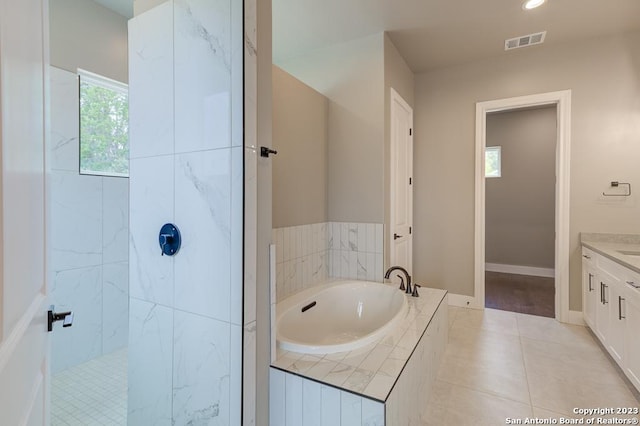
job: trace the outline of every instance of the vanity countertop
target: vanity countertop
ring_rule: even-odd
[[[422,287],[418,298],[407,296],[409,309],[399,325],[378,341],[357,350],[324,355],[311,355],[287,351],[278,350],[276,359],[272,366],[291,373],[384,402],[390,393],[396,381],[441,304],[446,302],[447,291]]]
[[[640,273],[640,235],[624,234],[587,234],[583,233],[581,236],[581,245],[592,250],[635,272]],[[637,255],[629,255],[629,253],[637,253]]]

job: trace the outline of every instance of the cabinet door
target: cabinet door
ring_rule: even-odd
[[[625,290],[621,282],[612,282],[609,291],[610,298],[609,303],[609,329],[607,339],[607,349],[619,366],[623,368],[625,344],[625,331],[627,327],[626,312],[628,309],[628,302]]]
[[[595,333],[605,347],[608,347],[609,332],[610,326],[610,313],[611,289],[612,285],[617,279],[605,271],[599,269],[597,276],[597,290],[598,296],[595,313],[596,313],[596,324]]]
[[[598,281],[595,268],[591,265],[583,261],[583,313],[584,319],[588,326],[594,331],[596,327],[596,304],[598,303],[599,291],[599,281]]]
[[[624,369],[627,376],[640,392],[640,339],[638,335],[640,328],[640,291],[632,287],[627,287],[626,290],[627,295],[624,313],[626,317],[625,342],[626,344]]]

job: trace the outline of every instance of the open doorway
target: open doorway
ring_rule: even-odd
[[[555,287],[554,304],[555,318],[562,322],[570,322],[569,299],[569,179],[571,123],[571,90],[566,90],[476,103],[476,145],[475,213],[474,276],[474,306],[481,309],[485,307],[485,285],[486,251],[485,243],[486,227],[486,176],[486,160],[485,153],[487,145],[487,116],[492,113],[528,108],[555,106],[557,119],[556,134],[555,163],[554,252],[554,267],[553,271]]]
[[[546,317],[555,317],[555,275],[554,270],[555,252],[555,163],[557,140],[557,107],[553,104],[526,108],[520,108],[489,113],[486,118],[485,186],[485,307]]]
[[[51,336],[51,353],[50,422],[52,426],[72,424],[97,424],[117,426],[127,424],[127,360],[129,329],[129,229],[128,44],[127,17],[92,1],[70,0],[50,0],[49,5],[49,35],[51,56],[48,71],[50,126],[47,151],[49,198],[50,204],[48,228],[51,235],[49,249],[50,302],[57,312],[73,312],[72,326],[57,325]]]

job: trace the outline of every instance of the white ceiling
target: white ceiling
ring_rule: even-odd
[[[530,11],[522,10],[522,0],[272,0],[273,12],[273,62],[280,63],[308,51],[386,31],[413,71],[418,72],[513,53],[504,51],[504,39],[546,30],[545,44],[526,49],[542,49],[548,46],[601,36],[640,30],[640,0],[549,0],[540,8]],[[93,0],[128,18],[133,17],[133,0]]]
[[[377,33],[387,30],[393,42],[414,72],[420,72],[475,60],[513,53],[504,51],[504,39],[547,30],[545,44],[525,49],[543,49],[548,46],[589,38],[625,32],[640,30],[640,0],[550,0],[538,9],[527,11],[522,10],[522,0],[273,0],[273,42],[274,62],[279,63],[307,51]]]

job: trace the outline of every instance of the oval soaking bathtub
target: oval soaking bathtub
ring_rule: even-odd
[[[326,354],[353,350],[364,346],[380,338],[398,322],[407,312],[407,302],[405,294],[394,286],[376,282],[350,280],[323,284],[285,299],[277,305],[277,331],[276,338],[279,347],[284,350],[312,354]]]

